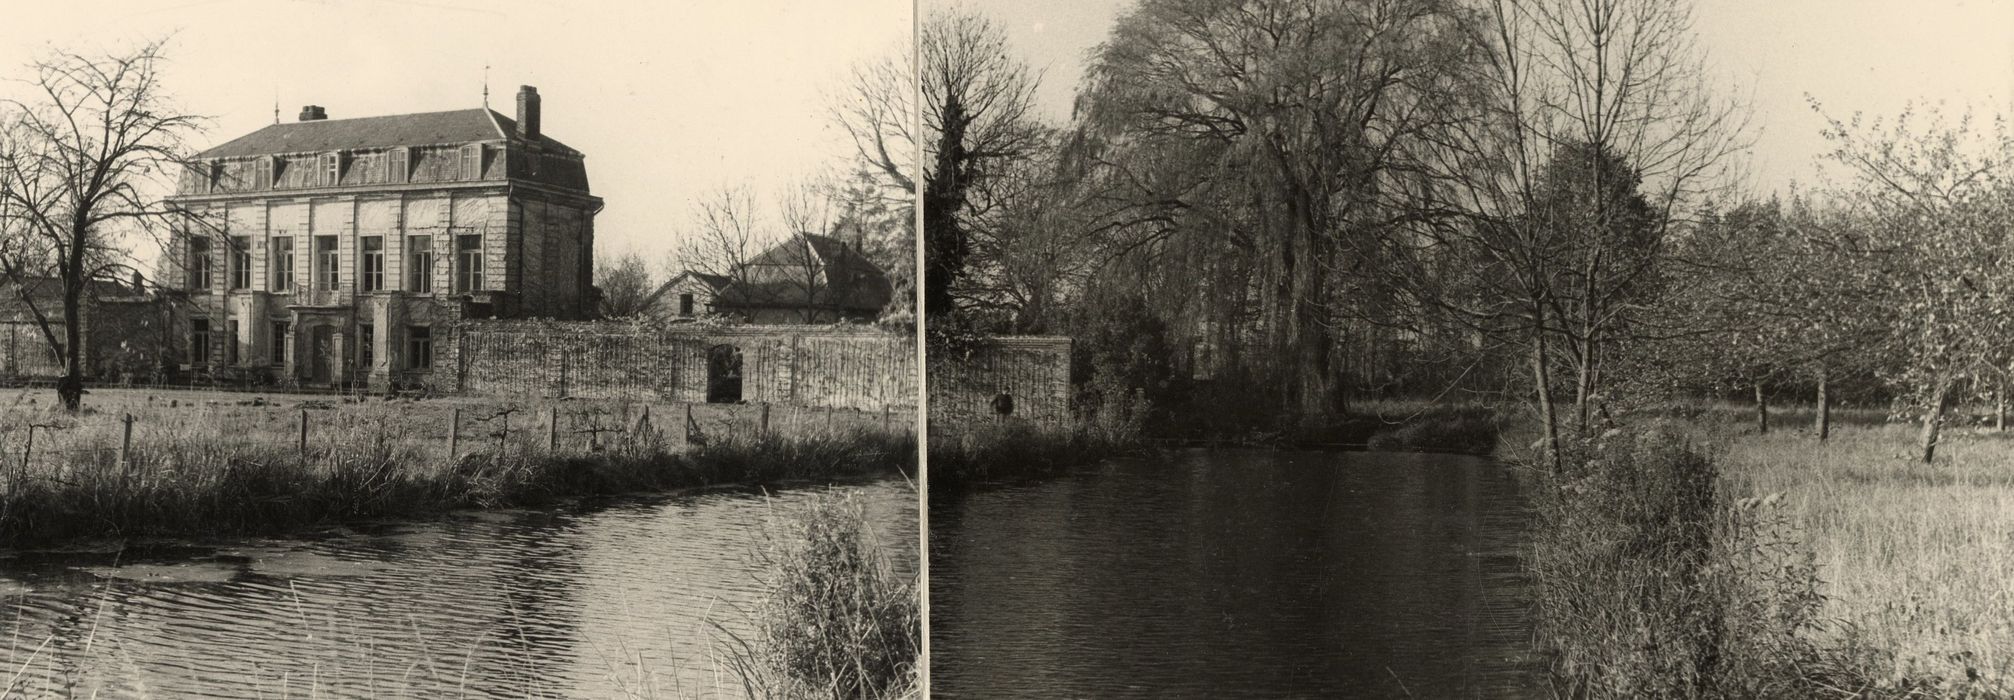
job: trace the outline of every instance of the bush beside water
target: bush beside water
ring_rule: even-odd
[[[767,535],[764,548],[758,552],[766,595],[753,613],[759,630],[756,639],[744,639],[724,631],[727,660],[749,697],[860,699],[915,697],[919,693],[918,662],[923,638],[918,578],[897,574],[884,544],[878,540],[859,502],[851,497],[823,496],[801,507]]]

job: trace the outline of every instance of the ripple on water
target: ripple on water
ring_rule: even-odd
[[[228,698],[235,697],[603,697],[648,690],[660,697],[739,696],[738,687],[714,672],[715,622],[745,634],[748,625],[735,612],[754,603],[752,550],[767,519],[808,492],[794,490],[770,498],[728,492],[643,498],[562,512],[514,511],[472,514],[424,523],[358,525],[349,533],[290,540],[267,539],[150,553],[70,552],[57,556],[32,553],[0,560],[0,593],[11,608],[0,620],[0,663],[20,673],[29,696],[73,688],[76,695]],[[916,524],[915,493],[899,482],[854,486],[887,538],[913,543]],[[913,547],[895,547],[899,566],[915,571]]]

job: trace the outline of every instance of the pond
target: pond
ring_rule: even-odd
[[[840,490],[859,500],[904,574],[916,572],[917,498],[908,483],[898,480],[763,494],[739,490],[629,497],[554,511],[467,512],[436,520],[358,525],[309,537],[161,543],[115,551],[20,551],[0,556],[0,630],[5,672],[27,696],[224,698],[525,697],[740,697],[738,682],[717,661],[728,632],[746,637],[753,627],[744,610],[760,596],[754,555],[766,528],[816,492]]]
[[[945,698],[1310,697],[1541,697],[1541,671],[1528,654],[1532,632],[1517,552],[1528,521],[1512,477],[1503,465],[1474,457],[1420,454],[1189,450],[1157,460],[1120,460],[1041,483],[983,489],[957,496],[932,493],[930,509],[932,696]]]

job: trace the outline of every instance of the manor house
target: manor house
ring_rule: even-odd
[[[589,318],[596,308],[592,282],[593,220],[604,203],[590,193],[583,154],[541,132],[541,96],[529,85],[517,93],[515,119],[483,108],[332,120],[322,106],[304,106],[296,122],[273,124],[195,155],[170,203],[187,211],[164,254],[163,286],[188,293],[179,318],[191,369],[314,386],[389,385],[429,381],[449,323],[473,318]]]

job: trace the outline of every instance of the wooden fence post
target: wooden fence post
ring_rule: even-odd
[[[451,410],[448,449],[449,464],[454,464],[458,457],[459,427],[461,410],[458,406]]]
[[[547,439],[547,446],[549,451],[556,451],[558,442],[558,427],[557,406],[549,407]]]
[[[130,474],[130,449],[133,424],[136,418],[130,413],[126,413],[122,419],[123,426],[122,433],[122,440],[118,455],[118,461],[121,470],[120,491],[122,496],[126,493]]]
[[[682,431],[682,439],[681,444],[687,446],[691,445],[692,429],[695,424],[693,413],[693,406],[690,402],[684,403],[684,428]]]
[[[28,428],[27,437],[21,467],[18,473],[16,484],[25,479],[29,466],[32,462],[32,455],[33,441],[36,425],[31,424]]]
[[[300,412],[299,433],[299,451],[304,461],[307,455],[308,447],[309,418],[307,408],[303,408]]]
[[[766,402],[760,405],[760,413],[758,429],[758,436],[768,436],[770,428],[770,416],[771,404]]]

